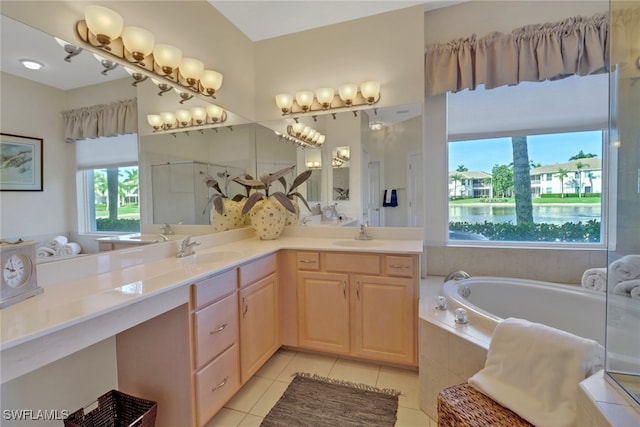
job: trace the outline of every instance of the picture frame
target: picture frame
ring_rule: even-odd
[[[0,133],[0,191],[43,191],[43,139],[39,138],[16,135],[4,133]]]

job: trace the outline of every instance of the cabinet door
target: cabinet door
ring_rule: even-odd
[[[276,274],[272,274],[244,288],[239,291],[240,319],[240,343],[241,365],[241,378],[243,384],[271,357],[279,347],[278,323],[277,318],[277,309]]]
[[[353,311],[352,324],[354,336],[352,354],[358,356],[391,362],[415,364],[416,335],[415,331],[416,323],[413,279],[351,275],[351,297],[353,301]]]
[[[349,302],[348,275],[337,273],[307,272],[298,272],[298,343],[300,347],[337,353],[349,353],[349,342],[350,338],[349,327]]]

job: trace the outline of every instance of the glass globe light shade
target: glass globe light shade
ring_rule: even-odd
[[[379,95],[380,91],[380,83],[376,81],[368,81],[361,84],[360,88],[362,95],[367,101],[369,103],[375,102]]]
[[[147,115],[147,120],[150,126],[154,128],[158,128],[162,127],[163,121],[161,116],[156,114],[151,114]]]
[[[123,17],[116,12],[106,7],[95,5],[90,5],[85,8],[85,20],[89,31],[95,35],[100,43],[105,44],[109,44],[111,40],[118,38],[121,34],[123,30]]]
[[[314,93],[311,91],[298,91],[295,96],[297,104],[305,111],[308,110],[313,102],[314,97]]]
[[[201,84],[206,91],[211,90],[215,91],[219,90],[222,84],[223,78],[222,74],[216,71],[210,70],[204,70],[201,75],[200,80]]]
[[[295,135],[300,135],[303,131],[305,127],[306,126],[302,123],[299,122],[292,125],[292,128]]]
[[[175,68],[179,67],[182,59],[182,54],[181,50],[173,46],[165,44],[156,44],[153,50],[154,59],[157,64],[161,67],[164,74],[171,74]]]
[[[216,105],[208,105],[206,108],[207,115],[215,121],[217,121],[221,119],[224,111],[222,108]]]
[[[317,97],[319,103],[324,107],[322,108],[328,108],[330,105],[334,97],[334,89],[332,88],[321,88],[316,90],[316,99]]]
[[[188,80],[189,84],[194,85],[195,81],[199,80],[204,70],[204,65],[201,61],[191,58],[183,58],[181,61],[179,66],[180,74]]]
[[[192,118],[196,123],[203,123],[206,121],[207,113],[205,109],[206,108],[199,107],[195,107],[190,110]]]
[[[122,35],[122,39],[124,46],[132,55],[136,61],[141,61],[153,51],[155,43],[155,38],[153,34],[147,30],[139,27],[132,26],[128,26],[123,29]]]
[[[176,117],[174,113],[170,112],[161,112],[160,115],[164,124],[170,127],[174,125],[176,121]]]
[[[291,95],[287,94],[278,94],[275,98],[277,106],[285,113],[289,111],[290,111],[291,108],[293,103],[293,98]]]
[[[183,109],[179,109],[181,110],[176,110],[175,114],[176,118],[181,125],[186,126],[191,120],[191,113],[189,110]]]
[[[339,90],[339,95],[342,100],[348,105],[352,104],[355,97],[356,97],[358,88],[356,84],[350,83],[340,85]]]

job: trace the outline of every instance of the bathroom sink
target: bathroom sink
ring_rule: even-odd
[[[185,265],[197,265],[218,263],[232,261],[237,259],[243,254],[238,251],[215,251],[213,252],[204,252],[180,258],[180,262]]]
[[[374,240],[360,240],[352,239],[350,240],[346,240],[333,242],[333,245],[337,246],[348,247],[373,247],[382,245],[382,242]]]
[[[123,237],[124,239],[143,242],[150,243],[166,242],[167,241],[181,240],[187,237],[187,235],[181,234],[163,235],[165,234],[137,234],[139,235],[134,235]]]

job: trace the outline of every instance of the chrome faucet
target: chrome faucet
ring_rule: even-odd
[[[372,240],[371,236],[367,234],[367,225],[366,223],[364,224],[360,224],[359,233],[356,237],[355,239],[358,240]]]
[[[160,230],[162,235],[173,235],[174,233],[174,232],[169,224],[168,223],[161,227]]]
[[[200,242],[196,241],[191,242],[193,241],[190,240],[191,236],[188,236],[182,241],[181,246],[181,250],[177,253],[176,257],[178,258],[182,258],[188,256],[194,255],[195,253],[195,249],[194,251],[195,246],[201,245],[200,244]]]
[[[470,278],[470,275],[464,271],[460,270],[459,270],[452,272],[445,278],[444,282],[450,281],[451,280],[460,280],[468,278]]]

